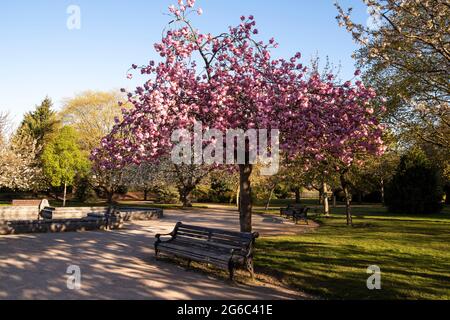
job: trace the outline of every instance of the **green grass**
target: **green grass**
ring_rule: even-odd
[[[332,218],[319,220],[322,226],[313,232],[297,236],[262,238],[257,241],[256,267],[280,278],[289,285],[322,298],[341,299],[450,299],[450,208],[447,207],[443,214],[426,216],[390,215],[381,207],[366,207],[354,208],[355,226],[351,228],[346,226],[342,208],[334,209]],[[370,265],[379,265],[382,273],[382,290],[369,291],[366,286],[366,281],[369,276],[366,271]]]

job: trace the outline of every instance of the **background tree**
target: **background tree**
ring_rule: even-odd
[[[55,134],[45,147],[42,156],[44,173],[50,181],[52,186],[57,187],[64,186],[63,205],[66,206],[67,187],[73,184],[76,175],[87,171],[89,167],[87,156],[79,148],[75,130],[69,126],[65,126]]]
[[[6,145],[7,137],[7,132],[9,124],[8,115],[7,113],[1,112],[0,113],[0,147],[4,146]]]
[[[87,91],[65,101],[62,109],[59,115],[64,124],[72,126],[77,131],[80,142],[80,146],[85,152],[90,152],[100,144],[102,138],[110,132],[116,122],[121,116],[121,108],[118,103],[121,102],[123,109],[127,107],[125,97],[119,92]]]
[[[386,195],[386,202],[391,212],[400,213],[425,214],[438,213],[442,209],[443,201],[443,194],[442,187],[436,167],[431,164],[422,150],[418,149],[413,149],[403,156],[392,180],[388,185]]]
[[[28,136],[18,137],[15,139],[9,139],[8,132],[12,126],[6,113],[0,113],[0,187],[16,190],[25,191],[32,190],[37,191],[41,186],[42,181],[41,179],[42,175],[40,165],[38,158],[39,149],[36,142]]]
[[[53,104],[50,98],[46,97],[40,105],[36,106],[35,110],[31,112],[25,114],[24,118],[19,127],[17,131],[16,136],[21,137],[28,136],[32,140],[36,142],[42,153],[45,142],[48,138],[57,128],[58,122],[56,118],[56,112],[52,110]]]
[[[401,0],[362,0],[367,4],[376,23],[368,26],[356,23],[351,18],[351,8],[347,11],[337,4],[339,13],[338,20],[341,25],[346,27],[356,41],[361,45],[361,49],[355,54],[359,64],[364,70],[364,80],[378,91],[381,96],[388,98],[386,105],[388,109],[386,120],[402,131],[409,131],[424,141],[431,143],[446,150],[447,155],[450,149],[450,113],[449,100],[450,78],[450,6],[448,0],[407,1]]]

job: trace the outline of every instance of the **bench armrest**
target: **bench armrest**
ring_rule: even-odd
[[[164,234],[156,234],[155,237],[158,242],[162,242],[161,239],[161,237],[166,236],[171,236],[173,239],[174,233],[175,232],[170,232],[172,233]]]

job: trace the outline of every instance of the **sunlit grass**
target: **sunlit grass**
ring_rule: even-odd
[[[299,289],[323,298],[354,299],[450,299],[450,213],[448,208],[440,215],[425,216],[399,215],[391,215],[379,206],[364,208],[354,208],[355,226],[351,228],[346,226],[342,208],[334,209],[332,218],[318,220],[323,225],[314,232],[297,236],[267,238],[259,239],[257,245],[256,265],[260,270],[277,275],[285,282]],[[380,266],[382,273],[382,291],[369,291],[366,286],[366,281],[369,276],[366,271],[370,265]]]

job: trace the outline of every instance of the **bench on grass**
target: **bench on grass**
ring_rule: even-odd
[[[308,219],[308,213],[310,209],[299,204],[291,204],[286,208],[281,208],[280,211],[280,215],[293,220],[296,224],[300,221],[304,221],[307,224],[309,224]]]
[[[253,279],[254,277],[253,256],[253,252],[255,240],[259,237],[259,233],[242,233],[183,224],[179,221],[172,233],[164,235],[158,234],[156,236],[155,249],[156,259],[160,253],[185,259],[188,259],[188,267],[192,261],[207,263],[228,271],[230,275],[230,279],[233,280],[235,268],[242,267],[248,271]],[[169,240],[163,240],[162,236],[170,236]]]

